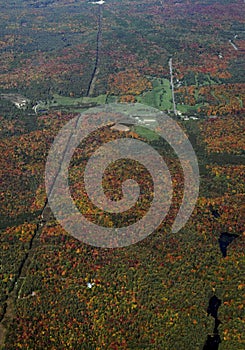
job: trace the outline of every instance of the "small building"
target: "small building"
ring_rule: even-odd
[[[19,94],[15,93],[4,93],[6,94],[1,94],[0,96],[5,99],[11,101],[16,107],[20,109],[25,108],[30,101],[30,100]]]
[[[127,126],[123,124],[118,123],[114,125],[109,129],[119,131],[121,132],[125,132],[130,131],[130,128]]]
[[[17,101],[13,101],[14,104],[17,108],[22,109],[20,108],[25,108],[27,104],[27,100],[23,99],[20,100],[20,99]]]

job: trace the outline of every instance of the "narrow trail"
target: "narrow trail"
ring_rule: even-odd
[[[61,169],[61,166],[68,148],[71,139],[73,135],[73,131],[71,131],[67,142],[66,147],[63,153],[62,159],[49,192],[46,199],[45,203],[42,209],[40,217],[37,223],[36,229],[31,239],[26,253],[19,267],[17,275],[15,279],[15,283],[13,287],[8,294],[5,302],[6,306],[5,311],[0,322],[0,349],[4,349],[5,342],[8,329],[13,320],[15,316],[15,309],[16,291],[18,286],[18,282],[22,279],[24,280],[26,276],[26,272],[28,271],[28,267],[33,257],[33,245],[41,231],[45,223],[48,219],[48,216],[45,221],[43,220],[44,214],[48,207],[48,198],[51,193],[53,189],[58,175]],[[98,28],[96,40],[96,55],[94,68],[91,77],[88,87],[86,96],[92,95],[94,90],[95,84],[99,70],[100,51],[102,34],[102,5],[99,5],[98,18]],[[76,129],[79,119],[78,115],[74,130]]]
[[[36,228],[32,237],[29,243],[29,245],[26,253],[19,267],[18,272],[15,278],[15,283],[7,296],[5,312],[0,323],[0,349],[4,349],[5,341],[9,325],[11,324],[15,315],[15,307],[16,291],[19,280],[25,276],[25,271],[29,263],[30,258],[33,251],[32,248],[33,248],[33,244],[39,232],[40,232],[41,223],[40,220],[37,224]],[[47,200],[42,211],[42,214],[47,204]]]
[[[15,316],[15,302],[17,293],[18,283],[21,279],[25,280],[26,274],[28,271],[28,267],[31,263],[34,254],[33,250],[33,246],[38,237],[42,230],[45,223],[48,219],[48,216],[44,222],[43,218],[44,214],[48,207],[48,197],[52,192],[57,178],[60,172],[62,164],[72,137],[74,134],[74,130],[76,130],[80,117],[78,114],[74,129],[72,130],[68,138],[65,149],[63,153],[62,157],[57,173],[55,175],[44,205],[34,233],[31,239],[26,253],[19,267],[17,275],[15,279],[15,283],[12,289],[7,296],[5,312],[0,322],[0,349],[4,349],[6,337],[9,328]]]
[[[94,68],[92,73],[90,81],[88,87],[86,95],[87,97],[92,95],[95,87],[95,82],[96,82],[99,71],[100,52],[102,36],[102,17],[103,19],[102,5],[99,5],[98,20],[98,28],[96,42],[96,55]]]
[[[170,77],[170,81],[172,93],[173,109],[175,116],[177,116],[177,112],[175,100],[174,90],[173,75],[172,60],[172,59],[171,57],[169,61]]]

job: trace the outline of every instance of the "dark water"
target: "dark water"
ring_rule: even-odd
[[[206,341],[204,345],[203,350],[218,350],[221,339],[219,333],[218,326],[222,323],[218,318],[218,310],[221,305],[221,300],[215,295],[214,295],[209,299],[209,304],[207,310],[207,315],[213,317],[215,322],[214,325],[213,333],[212,335],[208,335]]]
[[[203,348],[203,350],[218,350],[219,346],[220,342],[221,344],[221,339],[218,333],[213,335],[208,335],[206,342]]]
[[[223,257],[226,257],[227,255],[227,247],[232,243],[234,239],[238,237],[238,235],[237,234],[233,234],[226,232],[222,232],[220,235],[219,240],[218,240],[221,252]],[[218,219],[220,216],[220,214],[218,210],[211,205],[210,204],[209,209],[214,219]]]
[[[217,209],[215,209],[211,204],[209,208],[211,212],[211,214],[212,214],[215,219],[216,217],[216,219],[220,217],[220,215]]]
[[[221,252],[223,257],[226,257],[227,255],[227,249],[229,245],[233,242],[233,240],[237,238],[238,236],[237,234],[233,234],[225,232],[224,232],[220,234],[220,238],[218,240]]]
[[[207,309],[208,316],[210,315],[216,319],[218,318],[218,310],[221,304],[221,300],[217,297],[215,296],[217,295],[215,295],[211,297],[209,301],[209,305]]]

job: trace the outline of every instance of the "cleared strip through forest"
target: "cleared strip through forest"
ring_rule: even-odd
[[[62,159],[57,173],[54,178],[54,180],[47,197],[43,208],[41,212],[41,215],[39,220],[35,231],[29,244],[28,250],[23,259],[18,270],[18,273],[15,280],[15,285],[8,295],[6,301],[6,308],[0,323],[0,349],[4,348],[4,346],[8,328],[12,322],[14,317],[14,302],[16,297],[15,293],[19,280],[25,276],[26,267],[28,266],[29,261],[31,258],[31,254],[34,242],[40,232],[42,228],[44,223],[42,218],[46,208],[48,207],[48,196],[51,194],[58,175],[72,136],[73,136],[73,130],[70,135],[64,151]],[[87,92],[87,96],[91,95],[93,92],[96,79],[98,72],[100,55],[100,51],[102,32],[102,7],[103,6],[99,5],[98,20],[98,28],[96,40],[96,54],[95,63],[91,78],[88,87]],[[75,131],[79,120],[79,115],[76,122]]]
[[[55,175],[44,205],[40,217],[33,235],[31,239],[29,244],[28,249],[18,269],[18,273],[15,279],[15,283],[12,290],[11,289],[9,293],[5,302],[6,304],[5,311],[1,320],[0,325],[0,349],[4,349],[6,337],[8,329],[11,324],[13,320],[15,315],[14,310],[14,304],[16,297],[16,291],[18,284],[18,282],[22,277],[23,281],[26,276],[26,271],[28,271],[28,267],[29,263],[33,256],[32,254],[34,241],[35,241],[42,229],[44,224],[43,217],[45,210],[48,206],[48,198],[51,193],[53,189],[57,178],[60,172],[62,164],[72,137],[74,134],[74,130],[76,130],[80,117],[78,114],[74,129],[72,130],[70,134],[64,151],[62,157],[57,173]]]
[[[96,54],[95,63],[91,78],[88,86],[87,93],[86,95],[89,96],[93,94],[95,84],[99,70],[100,51],[102,34],[102,5],[99,5],[98,20],[98,28],[96,42]]]

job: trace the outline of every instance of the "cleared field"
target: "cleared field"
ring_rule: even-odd
[[[170,84],[168,79],[164,79],[156,78],[152,81],[153,86],[153,90],[146,93],[141,96],[137,97],[137,101],[143,104],[145,104],[161,110],[168,110],[172,109],[172,98]]]
[[[140,126],[136,126],[132,128],[137,134],[143,137],[149,141],[154,141],[159,139],[161,137],[158,134],[151,130],[147,128]]]
[[[196,113],[199,106],[200,107],[202,106],[202,104],[197,104],[193,106],[188,105],[184,105],[178,104],[177,107],[178,111],[179,111],[183,113],[191,112],[195,113],[194,112]]]
[[[59,105],[64,106],[75,106],[84,104],[91,103],[105,104],[107,95],[100,95],[96,97],[82,97],[78,98],[63,96],[57,95],[59,94],[54,94],[54,100],[55,102],[51,105],[55,106]]]

